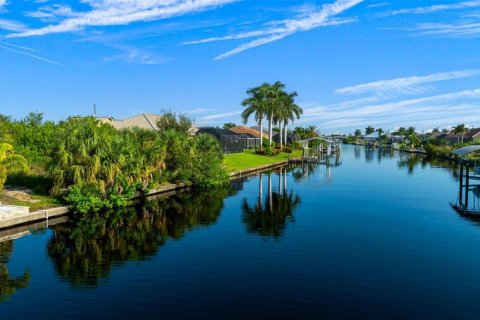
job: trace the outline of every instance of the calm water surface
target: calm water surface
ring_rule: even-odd
[[[475,221],[458,215],[448,204],[457,199],[457,183],[455,171],[439,163],[432,163],[410,156],[344,145],[341,166],[296,168],[255,177],[235,183],[232,189],[199,194],[185,193],[169,198],[155,199],[142,206],[94,223],[66,222],[0,244],[0,319],[56,318],[61,319],[131,318],[198,319],[240,319],[397,318],[451,318],[478,319],[480,315],[480,225]]]

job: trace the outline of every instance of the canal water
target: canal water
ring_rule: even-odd
[[[112,214],[105,219],[93,216],[87,221],[69,221],[31,232],[18,238],[0,243],[0,319],[143,319],[272,319],[367,318],[372,319],[441,318],[478,319],[480,312],[480,224],[470,217],[459,216],[449,205],[457,201],[458,185],[456,171],[447,163],[429,161],[416,156],[369,149],[356,146],[343,146],[341,158],[330,166],[302,166],[263,174],[233,183],[231,188],[207,193],[181,193],[171,197],[152,199],[141,206]]]

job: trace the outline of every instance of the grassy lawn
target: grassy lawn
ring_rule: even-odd
[[[253,150],[247,150],[242,153],[232,154],[225,155],[224,161],[223,161],[226,168],[229,173],[251,168],[253,168],[278,162],[288,160],[289,156],[294,157],[301,156],[302,151],[296,150],[291,154],[283,152],[273,157],[260,155],[255,154]]]
[[[65,205],[55,198],[49,196],[32,194],[29,196],[36,202],[26,201],[20,200],[10,196],[6,195],[4,192],[0,191],[0,202],[3,204],[13,205],[24,206],[30,207],[30,212],[33,212],[39,210]]]

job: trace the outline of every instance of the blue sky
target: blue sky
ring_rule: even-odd
[[[420,131],[463,123],[480,127],[480,0],[459,1],[455,0],[392,1],[370,0],[323,0],[319,1],[257,0],[0,0],[0,113],[21,119],[31,111],[42,111],[47,119],[59,120],[71,115],[92,114],[92,105],[97,104],[98,115],[124,118],[143,112],[158,113],[162,110],[186,112],[200,125],[221,125],[225,122],[240,122],[241,102],[247,89],[265,82],[281,81],[300,94],[297,101],[304,109],[305,115],[296,123],[300,125],[315,124],[325,133],[347,132],[370,125],[391,130],[399,126],[416,126]]]

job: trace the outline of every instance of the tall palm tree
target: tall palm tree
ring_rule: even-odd
[[[287,144],[288,140],[288,122],[290,121],[293,123],[295,119],[299,119],[300,117],[303,113],[303,109],[296,104],[295,103],[295,98],[298,94],[295,92],[289,94],[285,94],[284,109],[285,107],[285,116],[283,120],[284,122],[284,141],[285,145]]]
[[[242,101],[242,105],[247,108],[242,112],[241,116],[244,124],[246,124],[251,115],[254,114],[256,122],[258,123],[260,128],[259,132],[260,144],[260,150],[264,149],[263,148],[263,119],[267,113],[268,103],[268,91],[270,86],[266,82],[260,86],[247,90],[248,97]]]
[[[268,95],[267,114],[269,125],[269,144],[271,148],[271,144],[273,132],[272,130],[275,118],[278,114],[282,104],[282,100],[284,96],[284,92],[285,84],[281,83],[280,81],[276,81],[274,84],[269,86]]]

